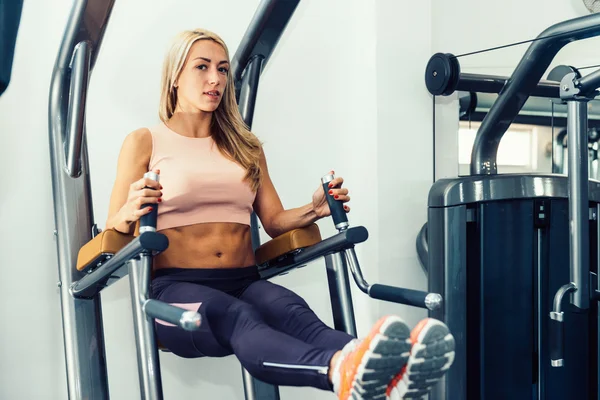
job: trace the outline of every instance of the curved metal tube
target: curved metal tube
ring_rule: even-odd
[[[258,55],[262,56],[264,60],[262,67],[267,63],[281,35],[292,16],[300,0],[262,0],[258,6],[256,11],[231,61],[231,68],[234,80],[237,88],[248,63],[253,56]]]
[[[600,35],[600,14],[591,15],[562,22],[552,26],[540,34],[537,38],[547,38],[533,42],[506,83],[498,98],[484,119],[476,137],[472,153],[471,175],[482,175],[497,174],[496,158],[500,140],[532,92],[537,86],[542,76],[560,49],[571,42]]]
[[[417,254],[422,268],[426,276],[428,275],[428,260],[429,256],[428,241],[427,234],[428,236],[427,223],[425,223],[420,230],[417,236],[416,243]]]
[[[576,82],[576,86],[580,89],[580,95],[586,96],[592,94],[600,87],[600,69],[594,72],[583,77]]]
[[[510,78],[502,76],[488,75],[468,73],[461,73],[459,79],[456,90],[460,91],[482,93],[493,93],[497,94],[501,92]],[[559,98],[560,86],[559,82],[557,82],[546,80],[540,80],[533,89],[531,94],[532,96],[548,98]]]
[[[553,309],[550,314],[552,319],[562,320],[562,318],[560,319],[555,318],[558,314],[562,315],[562,311],[561,309],[564,296],[568,294],[569,292],[577,290],[577,286],[572,282],[564,285],[556,292],[553,303]]]
[[[66,171],[69,176],[73,178],[78,177],[81,173],[81,152],[85,123],[85,114],[89,76],[91,57],[91,44],[87,41],[82,41],[75,46],[71,67],[70,94],[67,115],[66,138],[67,136],[66,163]]]
[[[74,0],[55,62],[50,83],[48,106],[48,129],[57,253],[61,311],[66,370],[67,395],[69,399],[105,400],[109,398],[106,360],[104,346],[101,303],[99,296],[89,299],[74,298],[70,291],[72,284],[86,275],[76,270],[75,266],[79,249],[90,240],[93,223],[90,184],[85,143],[82,144],[81,161],[82,173],[75,179],[65,172],[65,143],[67,139],[66,128],[71,82],[69,78],[70,66],[75,46],[82,41],[89,41],[91,52],[89,69],[93,68],[113,4],[115,0]]]

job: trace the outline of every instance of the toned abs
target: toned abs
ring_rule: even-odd
[[[181,268],[233,268],[254,265],[255,261],[251,238],[251,230],[250,226],[234,223],[204,223],[162,230],[159,232],[169,237],[169,246],[167,250],[154,258],[154,269],[174,267]]]

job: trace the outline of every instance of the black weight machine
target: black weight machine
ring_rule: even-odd
[[[597,97],[600,84],[600,70],[584,76],[575,68],[566,71],[559,82],[540,79],[558,52],[567,43],[600,35],[600,15],[595,14],[553,25],[540,34],[532,43],[509,78],[461,73],[458,58],[450,54],[439,53],[432,56],[426,68],[425,79],[429,92],[435,96],[447,96],[457,91],[499,93],[497,99],[483,120],[475,139],[469,176],[438,180],[430,189],[428,201],[428,222],[419,235],[417,247],[429,277],[429,290],[443,295],[445,305],[429,314],[446,322],[456,339],[455,363],[442,384],[437,386],[430,400],[555,399],[598,399],[598,289],[600,182],[588,179],[588,102]],[[568,176],[556,174],[498,174],[496,162],[497,150],[501,139],[530,95],[558,99],[567,104],[568,160]]]

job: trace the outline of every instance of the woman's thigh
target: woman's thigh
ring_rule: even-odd
[[[302,341],[322,348],[333,349],[341,349],[354,337],[342,331],[336,330],[328,326],[317,316],[304,299],[289,289],[265,280],[261,280],[251,284],[240,297],[244,302],[253,305],[269,325]]]
[[[201,356],[221,357],[233,354],[232,350],[228,344],[216,335],[210,324],[210,319],[207,315],[207,309],[212,315],[222,310],[224,314],[229,307],[240,300],[223,292],[202,285],[183,282],[177,282],[166,287],[158,293],[156,299],[189,310],[199,312],[202,318],[202,322],[198,331],[188,331],[163,321],[155,321],[156,331],[158,342],[175,354],[186,358],[203,357]]]

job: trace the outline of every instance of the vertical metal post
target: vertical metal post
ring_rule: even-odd
[[[79,249],[92,238],[93,217],[87,153],[84,127],[72,131],[82,136],[73,139],[82,144],[80,154],[71,154],[82,171],[71,175],[67,172],[67,140],[66,123],[69,114],[82,116],[82,110],[69,109],[69,107],[83,107],[83,101],[70,102],[71,78],[73,73],[71,62],[76,44],[89,40],[92,49],[91,60],[97,51],[113,1],[77,0],[73,3],[55,63],[50,84],[48,111],[48,129],[54,211],[55,235],[57,248],[60,295],[67,384],[67,395],[69,400],[104,400],[109,398],[107,371],[100,295],[90,299],[75,299],[70,292],[71,285],[86,275],[75,269]],[[74,90],[79,89],[78,93],[85,95],[86,75],[92,68],[93,62],[88,66],[90,55],[84,45],[83,51],[72,66],[79,69],[78,76],[81,80],[74,80]],[[93,27],[88,21],[94,21]]]
[[[466,228],[467,224],[467,211],[465,205],[442,208],[429,208],[428,215],[429,270],[428,277],[428,291],[441,294],[444,299],[444,304],[442,308],[429,312],[429,316],[445,322],[455,338],[456,343],[454,363],[448,372],[432,390],[429,397],[430,400],[467,400],[467,384],[469,380],[479,380],[481,375],[479,371],[468,368],[467,361],[467,236]]]
[[[581,309],[589,309],[589,303],[589,205],[588,193],[589,189],[588,176],[588,145],[587,134],[588,126],[587,101],[571,100],[568,103],[567,125],[568,129],[568,158],[569,170],[568,177],[569,183],[570,253],[571,280],[578,289],[571,294],[571,303]]]
[[[348,268],[346,258],[343,253],[336,253],[325,256],[326,268],[331,302],[335,329],[345,332],[356,337],[357,333],[350,287],[349,283]]]
[[[160,369],[159,358],[155,337],[153,318],[147,316],[143,308],[143,304],[149,297],[152,261],[152,257],[147,254],[142,254],[139,260],[135,259],[128,263],[130,283],[134,328],[134,333],[136,340],[136,344],[140,390],[141,398],[145,400],[163,400],[161,373]]]
[[[544,345],[543,334],[546,321],[545,304],[545,297],[543,296],[544,288],[543,281],[544,275],[544,270],[542,262],[542,248],[543,244],[542,233],[542,228],[536,229],[537,237],[536,271],[537,275],[537,288],[536,292],[537,306],[536,318],[537,332],[537,347],[536,351],[537,355],[537,400],[545,400],[545,374],[546,366],[544,365],[543,358],[545,346]],[[537,208],[535,212],[539,212]]]
[[[262,68],[263,58],[259,56],[256,56],[250,60],[244,72],[239,94],[238,105],[242,117],[249,128],[251,128],[252,124],[259,81]],[[249,372],[242,367],[243,382],[246,400],[280,400],[279,391],[277,386],[271,385],[261,381],[251,376]],[[251,217],[251,226],[252,242],[254,250],[260,246],[260,240],[258,218],[254,212]]]
[[[596,276],[597,282],[596,286],[597,290],[600,290],[600,203],[596,205],[597,231],[597,250],[596,248],[597,256],[597,274]],[[596,359],[597,367],[597,381],[600,386],[600,305],[597,310],[597,349]],[[597,394],[597,400],[600,400],[600,387]]]

